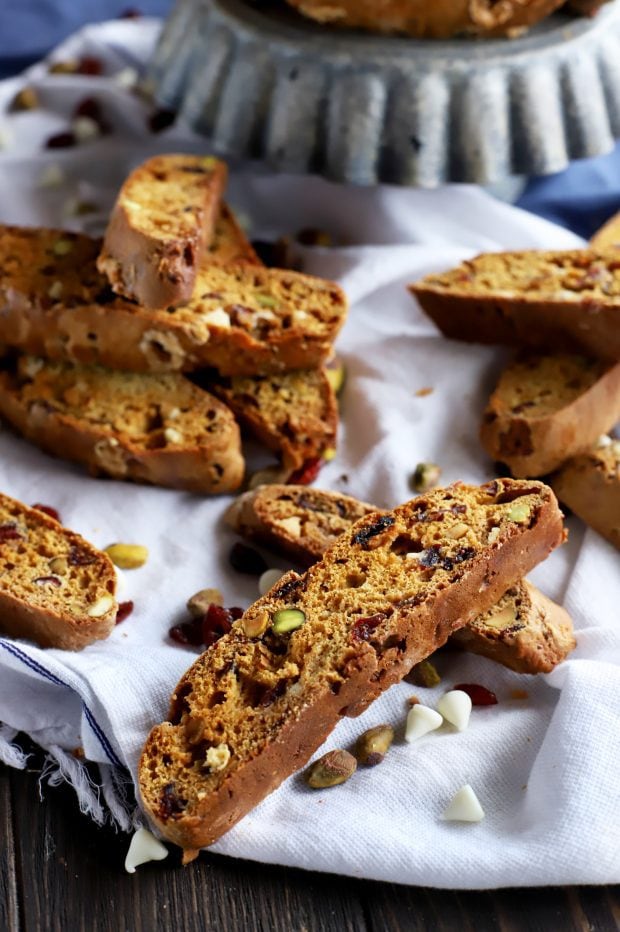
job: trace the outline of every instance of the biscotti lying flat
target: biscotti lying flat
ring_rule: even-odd
[[[154,156],[134,170],[123,184],[111,215],[97,264],[99,271],[107,277],[114,292],[146,307],[157,308],[185,303],[191,298],[196,280],[196,275],[212,237],[227,176],[226,165],[213,157],[168,154]]]
[[[337,284],[293,272],[259,267],[246,263],[224,266],[210,262],[198,271],[195,295],[187,306],[149,311],[114,295],[95,265],[100,242],[86,236],[53,230],[0,227],[0,342],[29,353],[49,358],[135,371],[188,371],[210,365],[224,375],[251,375],[318,366],[328,354],[346,315],[346,299]]]
[[[206,493],[221,493],[236,490],[243,480],[244,464],[240,446],[240,432],[232,414],[221,402],[179,374],[170,373],[157,375],[120,372],[102,368],[50,362],[26,355],[0,373],[0,414],[24,436],[48,452],[85,465],[95,474]]]
[[[566,611],[547,597],[526,580],[521,580],[507,591],[491,609],[471,621],[453,634],[450,640],[467,650],[495,661],[519,673],[532,674],[547,673],[564,660],[576,645],[571,619]]]
[[[362,517],[303,577],[291,572],[247,611],[240,620],[191,667],[173,694],[169,721],[155,727],[149,735],[139,764],[139,782],[145,809],[165,837],[184,848],[186,861],[218,838],[290,774],[305,764],[343,715],[358,715],[382,692],[445,642],[451,633],[494,604],[504,592],[563,540],[562,516],[552,491],[542,484],[503,479],[478,488],[460,484],[429,493],[386,514]],[[465,523],[466,533],[455,538],[452,529]]]
[[[620,363],[613,366],[581,356],[563,354],[543,355],[523,354],[504,370],[485,412],[481,429],[481,443],[493,460],[505,463],[515,477],[542,476],[556,469],[569,458],[590,448],[600,436],[610,430],[620,418]]]
[[[225,402],[232,410],[241,424],[269,449],[277,453],[285,470],[297,470],[310,460],[321,458],[325,452],[335,450],[338,421],[338,404],[331,385],[323,369],[299,370],[266,376],[234,377],[228,380],[208,382],[206,387]]]
[[[565,351],[578,352],[613,361],[620,361],[620,256],[587,250],[554,252],[530,251],[481,255],[445,273],[430,275],[410,287],[412,294],[446,337],[469,342],[519,344],[544,348],[549,352]]]
[[[284,485],[274,484],[261,486],[236,498],[226,513],[225,519],[242,537],[271,548],[304,566],[310,566],[321,558],[326,550],[354,523],[364,516],[379,511],[374,506],[349,496],[302,485]]]
[[[616,213],[602,228],[600,228],[595,234],[590,241],[590,248],[600,252],[607,250],[611,250],[620,248],[620,213]]]
[[[588,525],[599,533],[620,550],[620,441],[602,437],[600,443],[588,452],[570,460],[555,474],[551,477],[550,481],[560,500],[565,504]]]
[[[227,522],[243,537],[271,548],[305,566],[315,563],[341,534],[349,530],[354,522],[373,511],[373,506],[335,492],[295,485],[265,485],[236,498],[225,515]],[[526,581],[520,580],[488,612],[478,616],[451,637],[466,649],[485,656],[519,672],[532,674],[548,672],[565,658],[575,645],[570,618],[563,608],[555,604]],[[451,534],[466,534],[465,524],[452,528]]]
[[[97,550],[79,535],[67,529],[43,512],[26,506],[0,493],[0,631],[11,636],[33,640],[41,646],[77,650],[109,635],[115,624],[118,607],[115,597],[117,579],[115,569],[107,555]]]

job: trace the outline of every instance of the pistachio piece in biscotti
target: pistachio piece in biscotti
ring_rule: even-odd
[[[77,650],[97,640],[107,637],[114,627],[119,606],[115,597],[117,581],[116,572],[108,556],[37,508],[30,508],[0,493],[0,631],[9,636],[33,640],[41,646]]]
[[[251,607],[186,673],[173,694],[168,721],[152,728],[139,764],[139,785],[146,812],[166,838],[184,847],[187,861],[199,847],[213,843],[290,774],[304,765],[343,716],[358,716],[381,693],[445,642],[451,633],[494,604],[505,590],[564,540],[562,516],[552,491],[542,483],[501,479],[477,488],[460,484],[431,492],[384,514],[369,514],[351,527],[306,574],[289,573]],[[225,742],[231,753],[225,769],[206,774],[202,763],[210,749]],[[507,517],[517,500],[529,507],[529,521],[520,524]],[[466,522],[470,531],[466,543],[445,533],[457,522]],[[495,544],[488,544],[489,527],[500,528]],[[274,624],[279,617],[287,621],[279,631]]]

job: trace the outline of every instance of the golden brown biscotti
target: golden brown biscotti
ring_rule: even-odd
[[[215,225],[212,239],[208,247],[202,263],[203,267],[211,262],[221,265],[234,265],[244,263],[262,266],[262,263],[237,220],[233,212],[227,204],[222,203],[221,210]]]
[[[368,514],[380,512],[375,506],[342,494],[303,485],[288,485],[274,484],[261,486],[237,497],[227,511],[225,517],[228,524],[244,538],[261,544],[283,554],[303,566],[312,566],[334,542],[358,520]]]
[[[515,36],[547,16],[563,4],[565,0],[504,0],[500,4],[493,0],[382,0],[378,3],[374,0],[286,0],[306,16],[324,24],[361,28],[380,33],[401,33],[420,38],[448,38],[458,35],[487,36]]]
[[[588,525],[599,533],[620,550],[620,441],[602,437],[598,445],[589,451],[570,460],[556,473],[551,477],[550,481],[559,499]]]
[[[209,262],[199,270],[194,296],[187,306],[149,310],[115,296],[94,265],[100,242],[86,236],[59,231],[0,226],[0,342],[37,356],[131,371],[189,371],[210,365],[224,375],[251,375],[318,366],[331,351],[331,345],[346,317],[346,297],[336,284],[302,274],[241,263],[230,267]]]
[[[305,566],[314,564],[342,533],[348,531],[353,523],[374,510],[373,506],[336,492],[293,485],[272,485],[260,487],[237,497],[226,513],[225,519],[243,537],[271,548]],[[519,672],[532,674],[548,672],[565,658],[575,645],[570,618],[563,608],[555,604],[526,581],[521,580],[505,594],[493,608],[471,621],[451,638],[465,649],[483,655]],[[452,534],[467,532],[464,525],[452,529]]]
[[[522,580],[507,591],[491,609],[471,621],[453,634],[450,640],[466,650],[493,660],[517,672],[528,674],[548,673],[564,660],[576,646],[571,619],[566,610],[551,600],[526,580]]]
[[[549,352],[580,352],[611,361],[620,361],[620,256],[587,250],[553,252],[535,251],[483,254],[443,274],[433,274],[410,286],[412,294],[446,337],[468,342],[495,343],[541,347]]]
[[[598,230],[590,240],[590,248],[600,252],[608,250],[612,250],[620,248],[620,213],[617,213],[609,219],[605,225]]]
[[[211,494],[235,491],[243,480],[244,462],[241,452],[239,428],[228,408],[210,394],[195,386],[181,374],[169,373],[156,375],[121,372],[97,367],[48,362],[40,358],[25,356],[0,372],[0,414],[23,436],[54,455],[83,464],[94,474]]]
[[[242,426],[246,428],[269,449],[277,453],[285,470],[296,471],[310,460],[319,459],[327,452],[335,450],[338,424],[338,407],[335,394],[323,369],[299,370],[266,376],[234,377],[224,381],[206,382],[205,386],[229,406]]]
[[[109,220],[97,266],[100,272],[107,277],[114,292],[150,309],[186,303],[192,297],[197,273],[212,237],[227,176],[226,164],[212,157],[175,154],[156,155],[138,166],[123,183]]]
[[[501,479],[477,488],[460,484],[428,493],[386,514],[371,514],[361,519],[327,551],[322,560],[301,576],[292,571],[244,613],[232,629],[197,660],[173,693],[169,721],[155,727],[149,735],[139,764],[139,783],[145,810],[166,838],[184,848],[186,862],[203,846],[212,844],[289,775],[305,764],[343,715],[357,716],[381,693],[446,641],[451,633],[494,604],[506,590],[564,540],[562,516],[552,491],[541,483]],[[466,524],[466,534],[453,537],[454,527]]]
[[[556,469],[569,458],[590,448],[597,438],[611,429],[620,418],[620,363],[613,366],[581,356],[564,354],[546,355],[523,353],[504,370],[484,413],[481,431],[482,445],[492,458],[507,465],[513,476],[521,478],[542,476]]]
[[[28,507],[4,494],[0,494],[0,631],[8,636],[33,640],[41,646],[78,650],[93,642],[107,637],[114,627],[118,608],[115,596],[117,580],[115,569],[107,555],[99,551],[79,535],[69,530],[40,510]]]

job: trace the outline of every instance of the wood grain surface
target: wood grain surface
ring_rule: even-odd
[[[69,788],[45,789],[40,800],[39,775],[40,759],[35,753],[26,772],[0,766],[0,932],[205,932],[458,932],[616,932],[620,927],[620,887],[454,892],[397,886],[258,864],[206,854],[188,868],[183,868],[173,852],[166,861],[144,865],[132,876],[123,871],[129,837],[101,827],[79,813],[75,796]]]

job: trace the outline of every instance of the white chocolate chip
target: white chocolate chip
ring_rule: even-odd
[[[100,598],[89,608],[87,613],[89,617],[96,618],[100,618],[109,612],[113,608],[115,599],[110,595],[105,595]]]
[[[298,516],[291,516],[286,518],[280,519],[274,522],[277,526],[293,537],[299,538],[301,534],[301,518]]]
[[[142,864],[151,861],[165,859],[168,855],[168,849],[159,841],[145,828],[141,826],[132,837],[125,861],[125,870],[130,873],[135,873],[137,867]]]
[[[223,770],[227,765],[231,756],[230,750],[227,744],[223,743],[215,747],[211,747],[207,750],[205,760],[206,765],[211,772],[218,772]]]
[[[441,815],[441,820],[452,821],[478,822],[485,818],[485,814],[479,801],[471,786],[467,783],[457,792],[448,806]]]
[[[181,443],[183,440],[183,436],[181,432],[176,429],[172,427],[167,427],[164,431],[164,435],[166,442],[172,444],[177,443]]]
[[[443,695],[437,703],[437,709],[439,713],[459,731],[465,730],[468,725],[472,708],[472,702],[470,696],[465,692],[461,690],[451,690]]]
[[[416,704],[409,712],[407,716],[405,736],[406,741],[411,742],[440,727],[443,721],[442,716],[434,710],[421,704]]]
[[[266,594],[286,573],[285,571],[273,568],[265,571],[260,577],[258,583],[258,589],[261,596]]]
[[[132,89],[137,85],[139,78],[139,73],[135,68],[129,67],[125,67],[112,76],[112,79],[115,84],[121,88],[128,90]]]
[[[500,535],[500,526],[494,526],[490,531],[488,537],[488,543],[491,544],[495,543],[498,539]]]
[[[175,420],[179,418],[181,414],[181,410],[177,407],[172,407],[169,412],[167,416],[169,420]]]
[[[97,138],[101,135],[101,129],[97,121],[87,116],[78,116],[72,120],[71,127],[73,134],[79,143],[87,142]]]
[[[231,323],[230,318],[224,309],[220,307],[213,310],[204,315],[203,320],[207,325],[222,328],[231,328]]]

